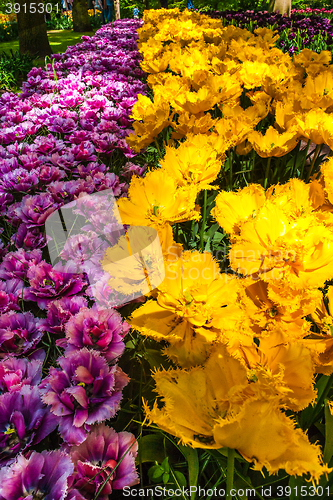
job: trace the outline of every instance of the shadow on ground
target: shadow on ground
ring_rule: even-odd
[[[49,40],[53,53],[60,53],[65,52],[68,46],[74,45],[80,42],[83,35],[93,36],[94,31],[81,33],[77,33],[70,30],[48,30],[48,36]],[[19,50],[19,44],[18,40],[16,41],[4,42],[0,43],[0,52],[4,51],[8,53],[12,50],[15,52]],[[40,66],[44,63],[44,59],[42,60],[37,60],[35,65]]]

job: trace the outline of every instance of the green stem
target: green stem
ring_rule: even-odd
[[[161,151],[157,140],[155,137],[154,141],[158,152],[160,158],[162,158],[162,156]]]
[[[310,139],[309,139],[307,144],[303,160],[301,168],[301,170],[299,178],[302,179],[303,177],[304,169],[307,156],[309,148],[311,141]]]
[[[207,190],[204,190],[204,199],[203,210],[202,223],[200,233],[200,246],[203,251],[204,249],[204,233],[206,225],[206,219],[207,201]]]
[[[255,157],[256,153],[254,149],[252,151],[252,170],[250,176],[250,182],[254,182],[254,178],[255,164]]]
[[[301,489],[303,478],[299,476],[295,477],[296,476],[290,476],[289,481],[289,486],[291,490],[289,496],[289,500],[298,500]]]
[[[235,449],[228,448],[227,465],[226,489],[227,495],[227,496],[230,495],[230,491],[233,489],[234,477],[234,473],[235,453]]]
[[[300,149],[300,143],[301,145],[300,140],[297,145],[295,158],[294,161],[292,172],[291,178],[294,178],[295,174],[295,170],[296,170],[298,154]]]
[[[322,409],[322,406],[325,400],[328,396],[329,391],[330,391],[333,384],[333,375],[327,376],[323,375],[326,379],[318,391],[319,396],[315,406],[308,417],[305,417],[302,422],[302,428],[308,428],[315,422],[319,415]]]
[[[45,68],[47,75],[48,79],[49,78],[49,74],[47,66],[48,62],[47,61],[49,60],[51,64],[51,59],[47,54],[45,57],[44,63],[45,61]]]
[[[311,162],[310,168],[307,175],[306,180],[306,182],[308,182],[313,170],[315,163],[322,148],[322,146],[321,144],[317,144],[313,158]]]
[[[328,465],[331,460],[333,453],[333,444],[332,440],[333,436],[332,431],[333,416],[331,414],[330,407],[329,409],[328,403],[329,399],[325,399],[324,402],[325,429],[325,442],[323,456],[323,462],[327,464]]]
[[[57,92],[59,92],[58,84],[57,73],[56,75],[55,65],[56,61],[54,59],[52,62],[50,58],[51,65],[53,70],[54,76],[54,80],[55,78],[57,88]]]
[[[278,174],[279,170],[284,172],[285,171],[285,167],[284,169],[280,169],[281,163],[281,158],[277,158],[276,163],[276,165],[274,169],[273,174],[272,182],[275,183],[280,181],[279,177],[277,180],[276,178]]]
[[[232,190],[233,186],[233,153],[232,149],[230,149],[229,154],[229,190]]]
[[[267,163],[266,169],[265,171],[264,188],[265,189],[267,188],[268,178],[269,173],[270,171],[271,161],[272,157],[269,157]]]

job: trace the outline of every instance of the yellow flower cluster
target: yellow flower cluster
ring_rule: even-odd
[[[8,24],[16,20],[16,14],[14,13],[8,14],[0,13],[0,24]]]
[[[156,389],[164,404],[145,405],[147,419],[191,446],[202,448],[234,448],[257,469],[277,473],[281,468],[291,475],[309,474],[314,481],[330,470],[322,462],[320,446],[313,444],[286,411],[301,411],[316,400],[315,373],[333,374],[333,287],[323,294],[326,281],[333,278],[333,159],[322,165],[322,176],[307,183],[297,179],[266,189],[254,183],[237,192],[220,191],[212,215],[230,238],[231,248],[229,256],[232,273],[222,272],[216,259],[208,252],[184,250],[173,241],[172,224],[200,219],[200,208],[196,204],[197,194],[204,189],[212,189],[228,149],[236,147],[240,155],[253,149],[262,157],[280,157],[292,150],[301,138],[333,146],[333,72],[328,51],[316,54],[306,48],[293,59],[274,47],[275,35],[269,29],[259,28],[254,34],[189,11],[182,13],[175,10],[146,11],[138,42],[143,56],[142,68],[149,73],[148,82],[154,97],[140,96],[133,109],[134,133],[127,140],[137,152],[150,144],[167,127],[174,129],[158,168],[148,172],[144,178],[133,177],[127,198],[119,199],[118,206],[122,222],[129,225],[154,227],[160,235],[166,272],[164,281],[130,317],[131,326],[142,334],[165,343],[164,352],[178,367],[155,372]],[[254,129],[270,112],[276,123],[263,134]],[[247,89],[248,106],[241,105],[240,95]],[[214,109],[222,110],[222,118],[215,118]],[[107,255],[102,264],[107,270]]]
[[[135,133],[127,139],[133,149],[139,151],[151,143],[167,125],[172,127],[174,139],[187,138],[193,134],[205,134],[209,136],[211,144],[221,154],[231,147],[238,146],[238,154],[246,153],[253,149],[263,158],[282,156],[294,149],[298,141],[311,139],[316,144],[324,143],[333,148],[333,68],[329,66],[332,55],[328,50],[317,54],[307,48],[293,58],[274,46],[277,36],[269,28],[257,28],[254,34],[233,26],[223,27],[222,22],[197,13],[189,12],[181,13],[175,8],[172,12],[147,11],[143,14],[145,23],[139,31],[139,48],[144,57],[141,67],[149,74],[148,83],[154,94],[154,100],[141,96],[133,111]],[[275,117],[275,125],[267,130],[265,134],[255,130],[258,124],[269,113]],[[245,110],[240,105],[240,96],[245,89],[250,104]],[[224,117],[214,120],[214,110],[216,106],[222,111]]]

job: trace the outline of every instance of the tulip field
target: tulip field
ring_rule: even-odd
[[[102,26],[93,36],[82,36],[82,41],[45,60],[45,67],[31,69],[19,92],[2,90],[0,100],[0,500],[101,500],[130,498],[270,500],[332,497],[333,489],[333,10],[295,11],[291,17],[265,13],[176,9],[145,10],[142,19],[123,19]]]

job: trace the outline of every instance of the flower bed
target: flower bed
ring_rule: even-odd
[[[315,53],[306,48],[294,58],[274,46],[278,37],[269,28],[257,28],[253,33],[234,26],[224,27],[220,20],[176,10],[145,12],[143,27],[139,31],[139,48],[144,57],[141,67],[149,74],[147,81],[154,97],[140,96],[133,108],[134,132],[127,140],[134,150],[155,146],[160,155],[159,164],[143,178],[132,178],[127,198],[117,201],[123,223],[151,226],[158,231],[163,248],[166,277],[147,302],[133,312],[128,322],[144,336],[160,343],[165,359],[153,376],[159,398],[146,397],[145,409],[148,420],[179,439],[181,443],[202,450],[222,449],[227,457],[227,489],[232,488],[234,449],[238,452],[236,474],[242,475],[244,460],[253,464],[255,470],[276,474],[283,468],[289,476],[303,476],[318,481],[329,473],[333,449],[325,439],[331,431],[332,420],[330,403],[333,365],[331,350],[331,295],[333,234],[332,229],[332,159],[322,163],[321,144],[332,146],[333,77],[330,52]],[[259,484],[255,474],[248,471],[245,484]],[[307,431],[315,423],[322,429],[314,438]],[[316,153],[308,155],[310,144],[316,144]]]
[[[282,15],[277,13],[247,11],[236,11],[228,10],[220,12],[214,10],[208,14],[213,18],[222,20],[224,25],[227,26],[231,24],[252,31],[259,27],[268,27],[279,32],[279,37],[275,44],[284,51],[289,51],[290,54],[297,53],[304,48],[308,48],[317,52],[324,50],[333,50],[333,28],[330,18],[330,12],[327,12],[327,17],[322,17],[316,12],[310,16],[306,13],[297,11],[288,16]]]
[[[283,491],[296,500],[304,478],[306,494],[329,493],[333,450],[330,437],[332,426],[332,246],[332,160],[325,161],[324,147],[332,148],[333,76],[330,51],[314,52],[308,49],[293,57],[276,47],[277,36],[268,27],[257,28],[253,33],[194,12],[146,11],[143,24],[139,21],[120,21],[53,58],[45,69],[32,69],[20,95],[5,93],[1,96],[0,160],[1,212],[3,223],[0,271],[0,417],[1,447],[0,500],[29,495],[66,499],[89,500],[120,498],[139,482],[135,464],[139,465],[143,487],[132,494],[143,497],[148,483],[174,490],[199,485],[220,499],[235,486],[239,492],[251,487],[258,495],[276,497]],[[153,241],[154,231],[159,235],[164,265],[155,253],[140,255],[131,268],[114,265],[134,239]],[[57,235],[50,240],[52,217],[62,213],[61,227],[71,233],[63,247],[56,249]],[[164,266],[165,278],[154,287],[160,276]],[[135,29],[139,28],[139,53]],[[140,81],[146,73],[148,87]]]
[[[318,15],[327,16],[332,16],[333,14],[333,9],[328,10],[330,9],[320,8],[322,9],[316,8],[312,8],[308,7],[304,9],[293,9],[292,8],[291,13],[295,13],[311,15],[313,14]]]
[[[76,199],[112,188],[114,197],[125,196],[128,186],[115,173],[124,168],[123,174],[128,176],[137,167],[127,161],[134,155],[124,139],[131,129],[131,110],[139,92],[145,92],[145,86],[140,79],[144,73],[139,67],[136,30],[142,22],[124,20],[102,28],[92,37],[83,37],[83,43],[68,48],[64,54],[55,55],[45,69],[35,68],[29,73],[21,94],[5,93],[0,97],[0,195],[2,227],[1,232],[0,297],[0,498],[6,500],[30,495],[57,499],[108,498],[112,490],[138,483],[134,460],[137,453],[136,438],[129,432],[117,432],[102,422],[113,418],[119,409],[123,390],[130,380],[117,363],[125,348],[124,339],[129,327],[103,293],[104,303],[96,303],[96,290],[92,291],[92,275],[98,273],[97,267],[85,273],[50,265],[44,223],[53,212]],[[99,240],[91,217],[92,226],[81,238],[88,245],[85,251],[94,251]],[[106,242],[109,235],[100,217],[95,223],[103,226]]]

